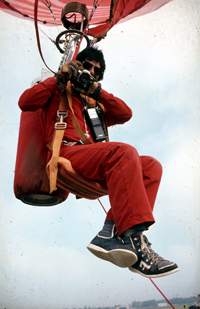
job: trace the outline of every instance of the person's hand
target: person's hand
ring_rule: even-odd
[[[81,62],[76,60],[74,61],[76,62],[71,61],[68,63],[63,64],[60,70],[61,72],[61,74],[65,74],[64,79],[65,77],[67,81],[71,79],[72,76],[76,76],[77,75],[77,71],[78,71],[81,65]]]
[[[71,61],[68,63],[63,64],[60,69],[58,73],[60,75],[56,75],[54,78],[57,83],[58,84],[62,87],[66,86],[67,82],[71,79],[72,76],[76,76],[80,66],[81,66],[81,62],[75,60],[75,62]]]
[[[89,90],[87,91],[83,90],[85,89],[75,87],[75,90],[81,93],[94,99],[94,100],[98,100],[101,93],[102,87],[101,89],[101,84],[96,82],[93,82],[93,83]]]

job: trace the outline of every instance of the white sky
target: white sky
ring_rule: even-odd
[[[156,222],[146,234],[152,243],[152,248],[162,256],[177,263],[181,270],[173,275],[153,280],[168,298],[197,296],[200,292],[200,197],[199,193],[200,177],[200,118],[200,4],[198,0],[175,0],[155,12],[132,20],[114,27],[99,45],[105,55],[107,66],[103,86],[106,90],[123,99],[133,109],[133,117],[127,124],[110,129],[110,141],[123,141],[136,147],[141,155],[150,155],[158,159],[163,164],[164,172],[154,211]],[[13,183],[20,113],[17,103],[19,97],[24,90],[29,87],[33,79],[40,75],[43,64],[37,49],[33,24],[13,17],[0,12],[0,36],[1,40],[0,75],[0,140],[1,144],[0,189],[0,244],[1,248],[0,261],[0,309],[58,309],[89,306],[102,306],[127,305],[135,301],[154,299],[158,300],[163,298],[148,279],[98,259],[85,248],[91,240],[102,227],[105,215],[98,201],[76,200],[74,196],[70,196],[67,201],[57,206],[42,208],[25,205],[14,197]],[[41,41],[44,57],[49,67],[56,71],[62,56],[47,38],[41,34]],[[56,29],[45,28],[48,35],[57,36]],[[109,207],[108,197],[103,197],[102,202],[108,211]]]

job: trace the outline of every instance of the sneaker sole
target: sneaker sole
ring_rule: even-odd
[[[152,275],[148,275],[144,274],[138,270],[133,268],[129,267],[129,270],[135,273],[137,273],[147,278],[157,278],[169,275],[174,273],[180,270],[178,269],[180,268],[176,268],[170,271],[163,273]]]
[[[100,247],[96,246],[92,244],[89,244],[87,247],[88,250],[97,257],[104,260],[108,261],[116,265],[117,266],[124,268],[129,267],[133,265],[137,262],[138,258],[136,253],[126,250],[121,249],[117,249],[109,251],[107,251],[104,249]]]

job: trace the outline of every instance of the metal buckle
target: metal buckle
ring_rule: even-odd
[[[55,129],[61,130],[66,129],[67,125],[67,123],[63,121],[65,117],[66,118],[68,115],[68,111],[61,111],[57,110],[57,115],[60,119],[60,122],[56,122],[55,125]]]

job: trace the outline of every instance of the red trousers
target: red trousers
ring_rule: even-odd
[[[148,156],[140,156],[135,148],[128,144],[116,142],[110,142],[108,143],[99,143],[88,145],[62,146],[60,156],[70,160],[74,169],[84,176],[90,179],[95,180],[104,186],[108,187],[109,197],[111,208],[108,212],[106,220],[114,220],[119,235],[128,229],[138,224],[143,223],[148,227],[155,222],[153,215],[153,209],[162,174],[162,165],[155,159]]]

